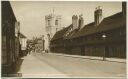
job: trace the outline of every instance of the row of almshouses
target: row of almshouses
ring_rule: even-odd
[[[104,18],[98,26],[95,26],[95,22],[90,23],[86,25],[81,29],[76,29],[72,31],[69,30],[74,26],[72,24],[64,29],[57,32],[52,39],[50,43],[50,48],[51,52],[62,53],[77,55],[93,56],[97,56],[102,57],[104,54],[106,58],[107,57],[111,57],[126,58],[126,16],[122,13],[124,12],[120,12],[118,13],[108,17]],[[69,31],[71,32],[68,32]]]

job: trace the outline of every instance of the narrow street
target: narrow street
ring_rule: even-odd
[[[62,56],[64,55],[59,56],[55,54],[49,53],[31,53],[31,54],[26,56],[23,58],[21,59],[24,59],[20,69],[19,73],[22,73],[22,77],[46,77],[44,78],[50,77],[52,78],[57,77],[61,78],[66,77],[98,77],[125,77],[126,69],[126,63],[111,62],[107,61],[92,60],[88,59],[76,58],[68,57]]]

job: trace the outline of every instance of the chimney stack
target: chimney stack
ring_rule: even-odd
[[[80,16],[79,14],[79,25],[78,29],[81,29],[84,25],[84,21],[82,13]]]
[[[95,23],[96,26],[99,25],[102,20],[102,10],[100,6],[96,7],[96,9],[94,13]]]
[[[73,15],[72,18],[72,26],[73,24],[72,30],[79,28],[78,27],[78,16],[77,15]]]

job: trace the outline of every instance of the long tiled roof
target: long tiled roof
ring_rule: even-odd
[[[79,37],[88,35],[93,34],[99,32],[103,32],[114,29],[126,26],[126,19],[127,18],[123,17],[123,13],[121,12],[118,13],[108,17],[104,18],[101,23],[97,26],[95,26],[95,22],[90,23],[84,26],[82,29],[78,30],[77,29],[70,32],[69,33],[69,34],[65,36],[66,31],[68,31],[69,27],[68,27],[64,29],[59,31],[54,35],[53,40],[60,38],[62,38],[64,36],[65,39],[70,39]],[[70,27],[72,26],[71,24]]]
[[[86,25],[80,30],[75,32],[75,34],[71,36],[69,36],[69,38],[73,38],[81,36],[83,36],[87,35],[91,33],[95,33],[97,31],[96,28],[95,23],[93,22],[91,23],[90,23]]]
[[[119,13],[118,13],[112,16],[110,16],[104,19],[100,25],[99,26],[98,31],[102,32],[103,31],[111,30],[117,28],[126,26],[126,21],[125,17],[124,17],[122,12],[121,12]]]
[[[122,12],[120,12],[118,13],[108,17],[104,18],[101,23],[97,26],[96,27],[94,22],[88,24],[84,26],[81,30],[77,31],[73,30],[76,32],[73,34],[69,34],[71,35],[67,36],[67,39],[76,38],[82,36],[84,36],[92,34],[99,32],[103,32],[117,28],[121,27],[126,26],[126,20],[123,16]]]
[[[72,24],[70,26],[66,27],[63,29],[59,31],[57,31],[51,40],[51,41],[61,38],[63,38],[64,35],[68,30],[71,26]]]

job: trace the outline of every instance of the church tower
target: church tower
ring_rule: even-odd
[[[62,29],[61,24],[61,16],[59,15],[55,15],[54,12],[53,13],[45,16],[45,32],[46,30],[45,34],[46,32],[45,37],[45,50],[46,50],[50,51],[49,47],[50,41],[53,37],[56,32]]]
[[[45,19],[46,25],[45,23],[46,28],[45,26],[46,32],[46,33],[50,35],[50,38],[52,38],[56,32],[60,30],[61,28],[61,16],[59,15],[51,14],[46,16],[45,15]]]

